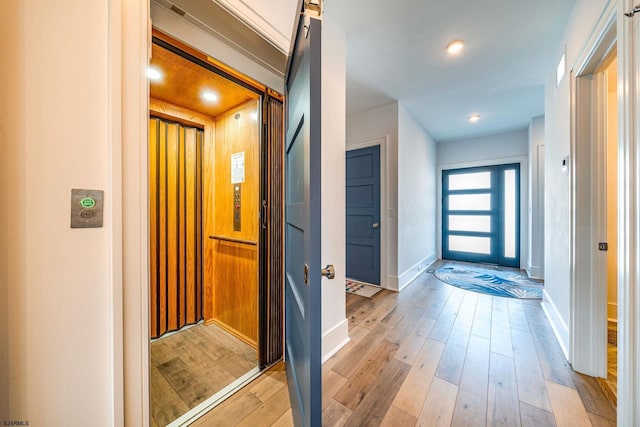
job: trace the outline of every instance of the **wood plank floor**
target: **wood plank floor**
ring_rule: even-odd
[[[198,324],[152,342],[150,347],[151,361],[150,368],[151,426],[165,426],[195,406],[224,388],[232,382],[257,366],[257,353],[255,349],[215,325]]]
[[[614,322],[609,322],[608,329],[608,348],[607,379],[599,379],[599,383],[603,389],[607,397],[614,407],[617,405],[617,324]]]
[[[616,414],[594,378],[575,373],[566,361],[538,302],[487,296],[458,289],[442,283],[431,274],[425,272],[399,294],[384,290],[370,299],[347,293],[347,311],[351,341],[323,365],[323,426],[494,426],[616,426]],[[226,425],[292,425],[285,376],[281,366],[249,385],[194,424],[202,426]],[[266,387],[271,394],[261,394]]]

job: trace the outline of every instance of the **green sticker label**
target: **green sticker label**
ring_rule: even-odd
[[[82,199],[81,198],[80,204],[82,207],[87,208],[91,208],[95,207],[96,203],[94,199],[90,197],[86,197]]]

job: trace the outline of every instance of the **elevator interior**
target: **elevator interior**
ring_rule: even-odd
[[[154,39],[149,75],[150,89],[149,147],[150,316],[151,356],[150,388],[152,424],[165,425],[220,391],[259,365],[259,277],[261,210],[261,127],[260,94],[194,62],[192,58],[160,40]]]

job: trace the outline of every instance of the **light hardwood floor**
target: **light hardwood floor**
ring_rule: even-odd
[[[257,366],[257,353],[255,349],[216,326],[199,324],[155,341],[150,345],[151,361],[150,368],[151,426],[165,426],[252,369]]]
[[[617,324],[614,322],[609,322],[608,329],[608,350],[607,379],[599,379],[599,382],[605,394],[614,407],[617,405]]]
[[[351,341],[323,365],[323,426],[494,426],[615,426],[615,413],[594,378],[575,373],[565,360],[538,302],[491,297],[454,288],[439,281],[431,274],[425,272],[400,294],[384,290],[371,299],[347,294],[347,310]],[[193,425],[199,426],[232,425],[292,425],[285,376],[281,365],[245,388]]]

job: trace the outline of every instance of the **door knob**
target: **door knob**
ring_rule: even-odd
[[[375,228],[379,228],[380,224],[377,222],[375,223],[373,223],[372,227]]]
[[[321,270],[321,274],[331,280],[335,278],[335,270],[333,265],[329,264],[326,267]]]

